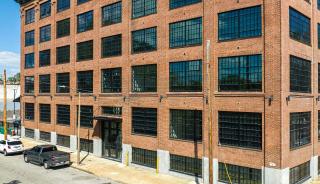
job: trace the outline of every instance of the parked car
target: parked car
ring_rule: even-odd
[[[70,154],[65,152],[59,151],[58,151],[56,146],[52,145],[40,145],[36,146],[31,149],[25,151],[23,155],[24,155],[24,160],[27,164],[29,162],[40,165],[43,165],[45,169],[49,169],[50,168],[59,166],[70,165]]]
[[[22,142],[17,138],[11,138],[13,139],[5,140],[0,140],[0,152],[1,152],[6,156],[10,154],[22,153],[24,150]]]

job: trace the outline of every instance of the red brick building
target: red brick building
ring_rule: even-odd
[[[209,100],[212,104],[213,134],[213,171],[214,183],[229,182],[228,172],[232,183],[297,183],[306,182],[318,175],[318,156],[320,152],[318,128],[319,93],[318,80],[319,45],[320,2],[316,0],[133,0],[126,1],[110,0],[16,0],[21,6],[21,99],[23,136],[29,137],[76,149],[78,91],[80,92],[81,116],[81,148],[98,156],[130,164],[158,168],[159,172],[191,177],[208,184],[208,128]],[[206,92],[210,88],[211,96]]]

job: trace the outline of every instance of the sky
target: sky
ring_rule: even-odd
[[[5,66],[7,70],[8,76],[11,76],[19,72],[20,72],[20,18],[19,5],[13,0],[0,0],[0,57],[0,74],[2,74]]]

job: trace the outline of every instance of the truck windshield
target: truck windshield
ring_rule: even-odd
[[[54,146],[50,147],[46,147],[42,149],[42,153],[46,152],[57,151],[57,148]]]
[[[14,146],[15,145],[22,145],[22,142],[20,141],[12,141],[8,142],[8,145]]]

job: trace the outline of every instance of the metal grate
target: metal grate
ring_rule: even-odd
[[[170,86],[170,92],[201,92],[202,90],[202,64],[201,60],[196,60],[198,61],[188,61],[174,62],[170,63],[170,82],[169,80]]]
[[[187,140],[196,141],[202,141],[202,111],[198,110],[184,110],[170,109],[170,138],[175,139]]]
[[[70,138],[69,136],[61,135],[58,134],[57,137],[57,145],[70,148]]]
[[[256,149],[262,150],[262,113],[240,112],[234,112],[218,111],[219,119],[219,140],[220,144],[224,145],[240,147]]]
[[[302,183],[311,177],[310,174],[310,161],[307,162],[292,168],[290,168],[290,174],[289,183],[292,184]]]
[[[218,29],[219,39],[220,41],[237,39],[242,38],[240,39],[247,38],[261,36],[262,32],[261,6],[254,6],[256,7],[252,7],[236,10],[220,13],[218,15]]]
[[[235,165],[229,164],[219,163],[219,181],[225,183],[229,183],[229,180],[228,173],[230,177],[232,183],[239,184],[262,184],[262,174],[261,169],[257,169]]]
[[[132,150],[132,163],[145,166],[147,167],[156,168],[157,153],[158,152],[149,150],[138,148],[133,147]]]
[[[170,154],[170,170],[173,171],[182,173],[190,175],[193,175],[197,177],[201,177],[202,175],[202,160],[198,158],[195,158],[177,155]]]
[[[25,128],[25,137],[32,138],[33,140],[34,136],[34,130],[32,129]]]
[[[157,136],[157,109],[155,108],[138,108],[134,107],[133,109],[132,107],[132,133],[141,134],[146,135]]]
[[[50,142],[51,140],[51,133],[49,132],[40,131],[40,140],[47,142]]]
[[[150,64],[152,65],[147,65],[133,66],[132,69],[132,92],[157,92],[157,65],[155,64]]]
[[[93,140],[83,139],[81,137],[80,142],[80,149],[81,151],[85,151],[91,153],[93,153]]]
[[[157,50],[157,28],[155,27],[151,27],[153,28],[149,28],[140,30],[132,31],[132,38],[131,42],[132,46],[132,53],[147,52],[153,51]]]
[[[298,112],[294,113],[290,113],[290,149],[300,147],[304,145],[309,144],[311,141],[311,112]]]

